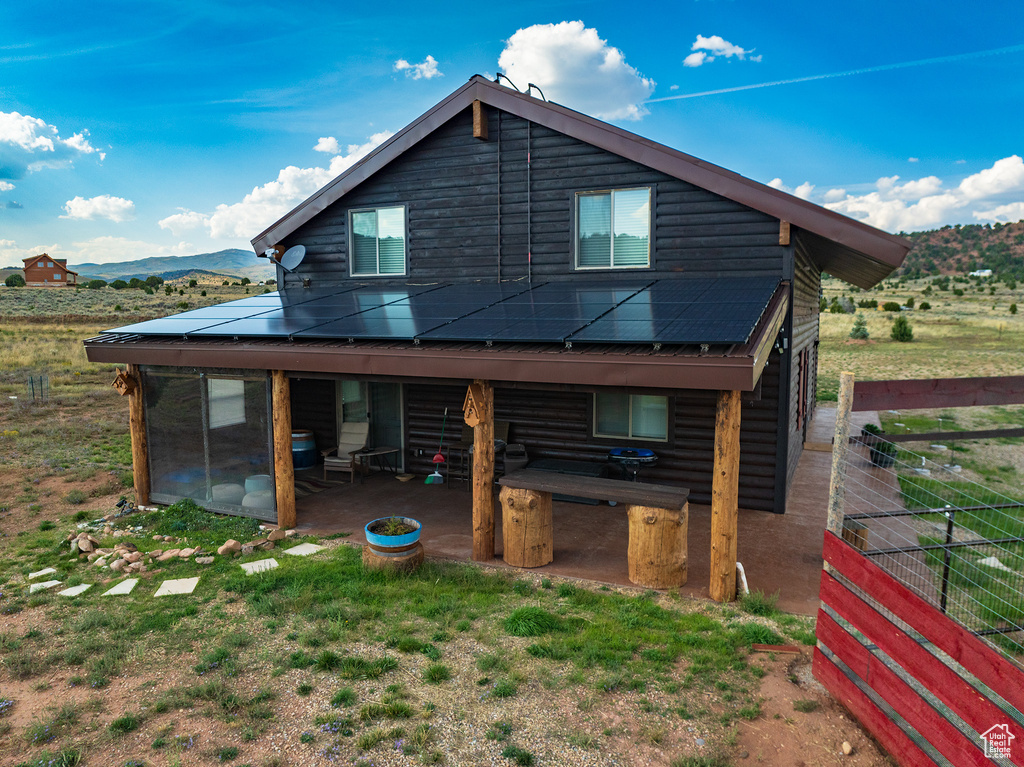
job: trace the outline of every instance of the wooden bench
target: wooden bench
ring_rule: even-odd
[[[629,522],[628,568],[630,581],[644,587],[664,589],[684,585],[687,577],[687,549],[688,489],[642,483],[524,469],[499,478],[505,562],[520,567],[539,567],[553,562],[552,494],[591,498],[626,504]]]

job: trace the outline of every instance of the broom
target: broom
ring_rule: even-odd
[[[441,452],[446,424],[447,416],[447,408],[445,408],[442,426],[441,436],[438,451],[433,458],[435,466],[435,471],[426,477],[425,484],[429,485],[434,484],[443,484],[444,478],[439,471],[440,464],[444,463],[445,459]]]

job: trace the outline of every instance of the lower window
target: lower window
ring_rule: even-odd
[[[608,437],[662,441],[666,441],[668,434],[668,400],[667,396],[630,394],[610,392],[595,394],[594,421],[594,434],[598,437]]]

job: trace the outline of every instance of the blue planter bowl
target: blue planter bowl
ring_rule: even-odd
[[[414,519],[405,517],[398,517],[402,522],[415,528],[412,532],[401,535],[382,535],[371,532],[369,528],[377,523],[393,518],[387,517],[373,520],[365,526],[364,531],[367,541],[372,547],[385,549],[408,546],[419,541],[421,530],[421,523]]]

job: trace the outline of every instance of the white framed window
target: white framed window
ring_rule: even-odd
[[[353,276],[403,275],[406,270],[406,234],[404,205],[403,206],[351,211],[350,216],[350,269]]]
[[[651,214],[651,188],[645,187],[576,193],[576,269],[644,268],[650,266]]]
[[[207,377],[209,428],[213,429],[246,423],[245,410],[244,380],[238,379]]]
[[[594,395],[594,437],[621,438],[635,440],[668,441],[668,400],[667,396],[630,394],[617,392],[599,392]]]

